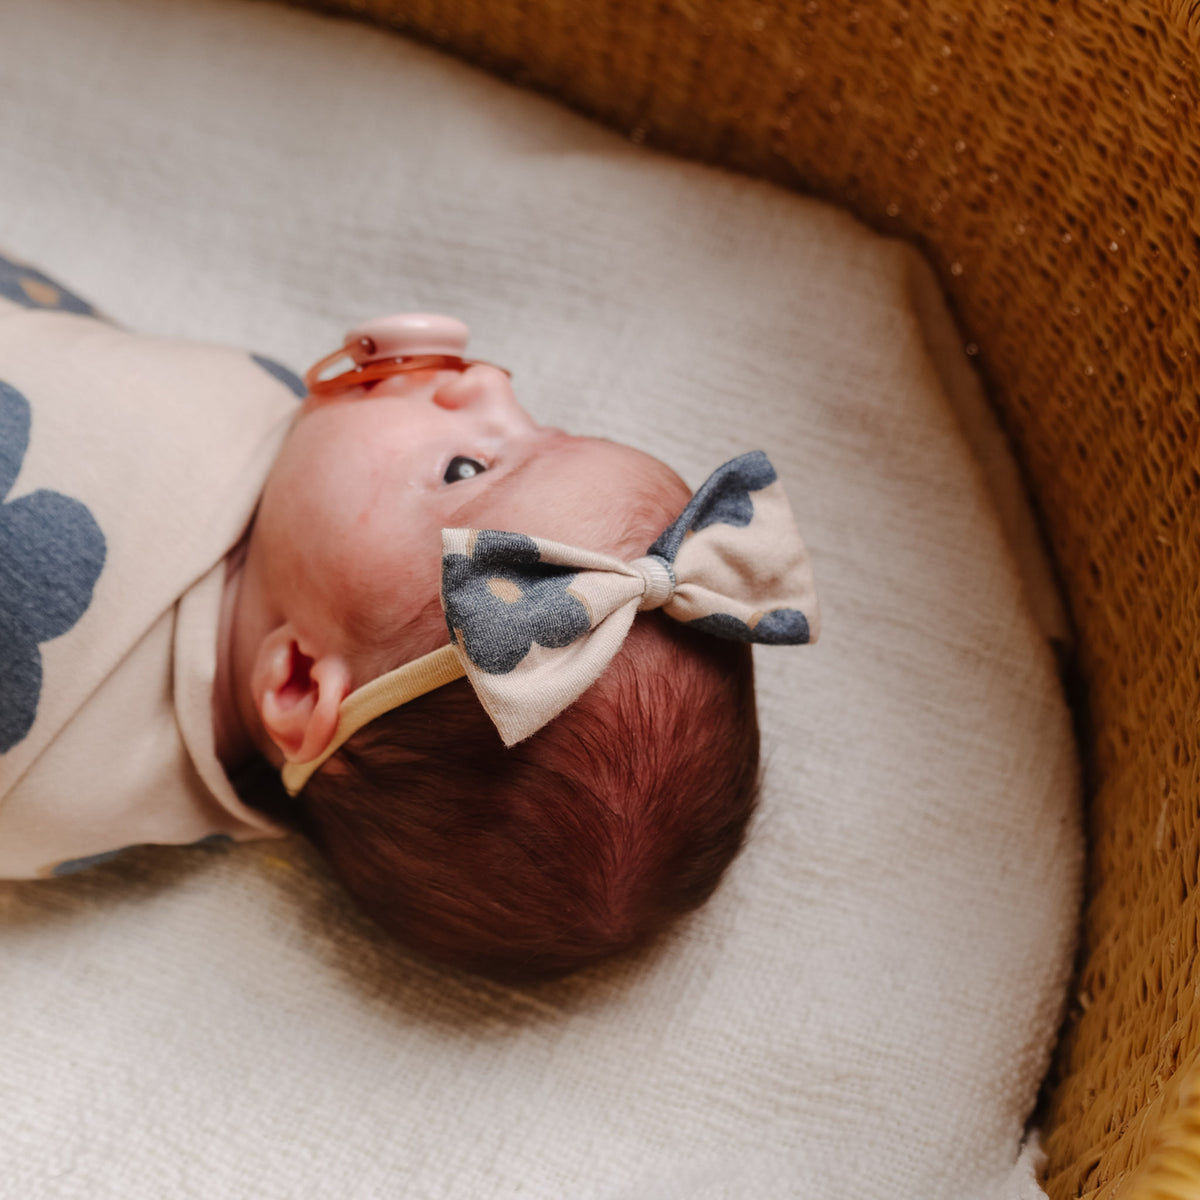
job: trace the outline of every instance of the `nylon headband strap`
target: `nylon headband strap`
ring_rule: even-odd
[[[424,694],[464,676],[466,672],[455,646],[449,644],[372,680],[346,697],[340,706],[338,723],[332,741],[319,757],[303,763],[287,763],[282,770],[282,782],[289,795],[296,796],[311,777],[355,732],[380,715]]]

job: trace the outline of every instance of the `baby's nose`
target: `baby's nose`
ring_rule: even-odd
[[[436,388],[433,397],[434,404],[446,409],[462,409],[488,405],[500,406],[515,405],[508,376],[504,371],[488,364],[476,363]]]

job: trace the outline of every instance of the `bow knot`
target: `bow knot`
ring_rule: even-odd
[[[663,607],[669,603],[675,592],[677,584],[675,574],[669,562],[659,555],[650,554],[633,560],[628,564],[641,575],[645,584],[645,590],[638,605],[638,612],[647,611]]]

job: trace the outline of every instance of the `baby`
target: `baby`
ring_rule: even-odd
[[[362,906],[398,939],[437,960],[512,982],[558,976],[642,943],[708,897],[741,844],[758,788],[758,739],[748,641],[803,643],[816,637],[816,612],[806,557],[769,464],[760,453],[727,463],[694,497],[670,468],[633,448],[538,426],[517,403],[506,371],[465,358],[466,329],[454,320],[411,316],[373,323],[348,336],[342,374],[329,357],[313,369],[298,416],[270,363],[251,361],[262,403],[247,404],[248,375],[229,419],[212,389],[233,363],[185,362],[187,380],[163,368],[186,344],[151,341],[136,374],[171,406],[158,485],[184,495],[186,542],[196,524],[217,526],[188,557],[192,579],[140,618],[146,628],[106,670],[59,652],[93,620],[129,514],[167,502],[145,486],[106,508],[83,471],[70,495],[24,489],[16,464],[5,482],[18,498],[0,507],[0,558],[6,545],[5,509],[52,494],[78,519],[64,540],[72,600],[53,623],[27,615],[11,645],[38,657],[39,689],[28,724],[0,713],[0,871],[14,877],[61,872],[48,847],[82,850],[66,868],[132,841],[188,842],[216,832],[242,839],[298,829],[313,839]],[[0,438],[43,393],[28,323],[0,320]],[[137,700],[135,674],[165,651],[172,668],[174,735]],[[232,461],[193,490],[190,464],[237,426]],[[196,501],[215,485],[235,494],[214,524]],[[197,391],[199,419],[179,426],[180,391]],[[170,560],[176,547],[159,531],[141,553]],[[37,419],[26,423],[26,468],[40,437]],[[93,326],[89,319],[38,313],[35,319]],[[47,434],[71,429],[71,416],[47,419]],[[5,619],[5,569],[0,560],[0,623]],[[93,791],[128,799],[91,805]],[[85,346],[93,371],[101,345]],[[55,457],[34,464],[34,483]],[[88,770],[69,761],[90,750]],[[211,550],[241,520],[221,553]]]

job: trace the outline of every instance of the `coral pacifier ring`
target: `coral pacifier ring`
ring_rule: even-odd
[[[475,365],[488,365],[464,356],[469,338],[468,326],[457,319],[439,314],[403,313],[374,319],[348,331],[342,347],[318,361],[305,373],[305,383],[310,395],[326,396],[355,387],[381,381],[395,375],[430,370],[464,371]]]

